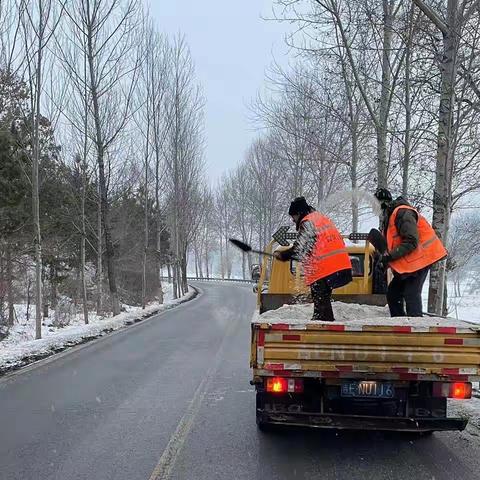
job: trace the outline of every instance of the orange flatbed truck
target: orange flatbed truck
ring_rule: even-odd
[[[286,285],[290,285],[292,295],[298,287],[298,268],[286,267],[284,262],[269,258],[264,260],[262,275],[258,287],[259,308],[251,325],[251,364],[253,376],[252,383],[256,389],[256,421],[260,430],[272,425],[292,425],[322,428],[411,431],[424,433],[442,430],[464,430],[468,421],[463,418],[449,418],[446,401],[451,398],[468,400],[472,394],[472,383],[480,381],[480,325],[448,318],[426,317],[415,319],[392,319],[387,317],[360,319],[353,318],[334,322],[313,322],[299,318],[260,314],[275,309],[261,306],[262,299],[270,300],[278,285],[282,285],[281,295],[287,296]],[[374,266],[375,252],[367,244],[361,258],[366,267],[362,271],[363,279],[357,279],[360,304],[367,300]],[[351,303],[355,294],[351,285],[345,300]],[[359,248],[356,244],[352,249],[352,257],[359,253]],[[380,303],[377,295],[373,302],[376,306]],[[269,282],[266,291],[262,282]],[[288,275],[289,279],[275,277]],[[342,300],[341,291],[336,298]],[[295,307],[289,310],[294,315]]]

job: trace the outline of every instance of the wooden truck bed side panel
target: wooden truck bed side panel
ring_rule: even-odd
[[[383,378],[439,380],[448,378],[453,380],[476,381],[480,378],[480,332],[466,328],[444,327],[414,327],[370,326],[363,330],[358,329],[348,330],[348,325],[336,324],[329,325],[321,324],[288,325],[284,324],[252,324],[252,348],[251,365],[259,375],[278,372],[295,372],[302,376],[336,376],[349,377],[367,374]]]

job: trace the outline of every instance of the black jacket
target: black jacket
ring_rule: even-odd
[[[303,261],[305,257],[312,253],[317,237],[314,225],[308,221],[303,221],[306,215],[316,210],[312,209],[300,217],[296,225],[297,233],[297,237],[292,246],[287,250],[280,252],[280,260],[285,261],[292,259],[299,261]]]

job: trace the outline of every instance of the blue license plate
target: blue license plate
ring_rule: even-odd
[[[386,383],[374,381],[351,381],[347,382],[343,382],[341,386],[341,396],[344,397],[367,398],[394,398],[395,392],[394,386],[390,383]]]

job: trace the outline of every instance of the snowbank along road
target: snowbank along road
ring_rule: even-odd
[[[386,433],[339,432],[290,430],[264,434],[257,431],[254,420],[254,390],[250,387],[249,356],[250,321],[256,302],[249,286],[197,283],[203,292],[201,296],[148,322],[98,341],[0,381],[0,478],[7,480],[75,480],[79,479],[122,480],[174,479],[179,480],[242,479],[458,479],[478,479],[480,470],[480,441],[473,431],[461,433],[437,433],[428,438]]]

